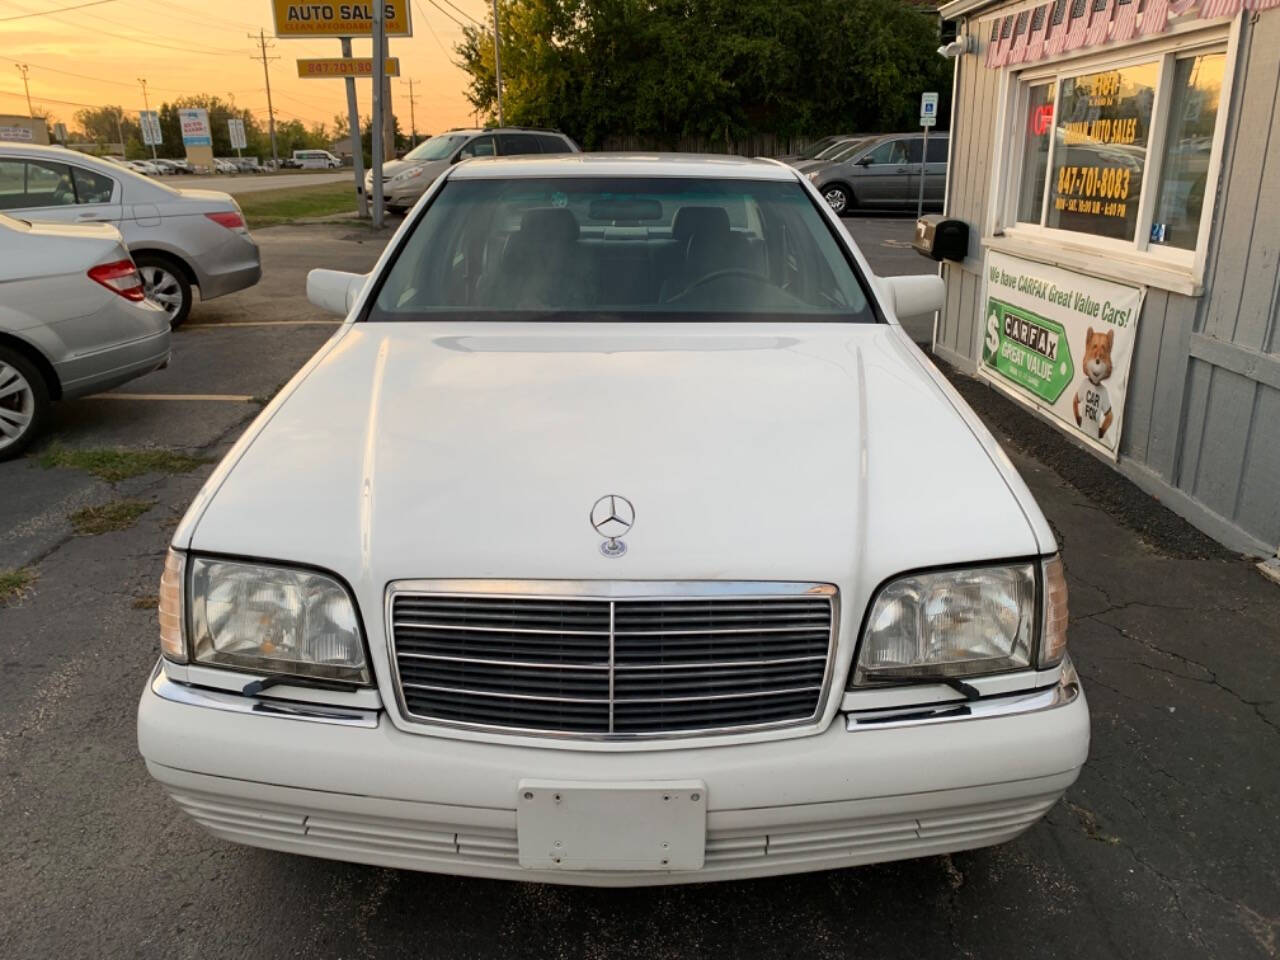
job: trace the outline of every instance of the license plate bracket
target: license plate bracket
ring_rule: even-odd
[[[531,780],[521,780],[516,800],[519,861],[523,868],[549,870],[650,871],[697,870],[704,865],[707,801],[706,784],[699,780],[618,782],[608,783]]]

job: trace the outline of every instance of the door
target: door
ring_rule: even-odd
[[[858,161],[852,184],[856,203],[860,206],[885,207],[902,205],[909,194],[912,182],[911,169],[909,163],[911,138],[903,138],[884,141]]]
[[[0,210],[22,219],[68,223],[101,222],[119,224],[121,218],[120,187],[114,179],[97,171],[60,162],[31,158],[0,158]]]
[[[459,150],[455,158],[455,162],[475,157],[491,157],[495,155],[495,139],[493,135],[482,135],[472,139]]]

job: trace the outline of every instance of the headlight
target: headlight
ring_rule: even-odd
[[[392,177],[390,182],[395,183],[400,183],[423,176],[424,169],[420,167],[415,167],[396,174]]]
[[[1037,566],[1034,562],[915,574],[903,577],[884,585],[876,597],[860,643],[858,661],[851,680],[853,687],[883,682],[965,677],[1031,668],[1038,633],[1043,633],[1041,667],[1060,661],[1065,651],[1066,597],[1060,562],[1056,557],[1042,565],[1050,599],[1040,631]]]
[[[285,673],[368,684],[369,680],[362,634],[354,602],[343,585],[332,576],[307,570],[272,565],[206,558],[189,558],[191,649],[194,662],[237,668],[250,672]]]
[[[815,182],[819,179],[821,171],[810,171],[804,175],[811,181]]]

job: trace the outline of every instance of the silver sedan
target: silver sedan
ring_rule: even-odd
[[[142,281],[118,230],[107,224],[73,225],[29,223],[0,214],[0,387],[0,461],[20,455],[42,429],[52,402],[106,390],[164,365],[169,357],[170,328],[166,312],[145,298]]]
[[[188,317],[197,288],[201,300],[209,300],[256,284],[261,276],[260,254],[236,201],[228,194],[210,190],[177,189],[104,160],[64,148],[0,143],[0,212],[28,220],[69,223],[103,222],[118,227],[144,280],[147,297],[164,309],[174,327]]]

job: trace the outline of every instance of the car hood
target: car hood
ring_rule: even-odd
[[[400,578],[789,579],[874,584],[899,570],[1038,553],[1027,512],[996,460],[1001,454],[980,441],[898,327],[883,324],[709,325],[408,323],[354,324],[341,331],[262,414],[205,486],[174,540],[195,550],[298,562],[334,570],[371,598]],[[625,557],[605,558],[589,518],[594,501],[610,493],[627,497],[636,509]]]

